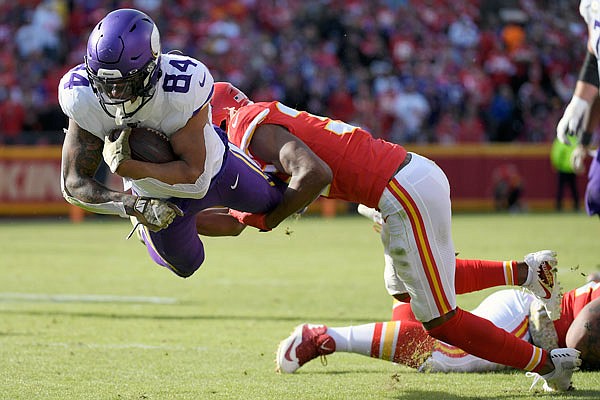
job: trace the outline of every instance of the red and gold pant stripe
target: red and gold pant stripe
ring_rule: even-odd
[[[399,183],[396,179],[392,179],[388,184],[387,188],[398,201],[405,211],[409,219],[414,235],[421,262],[430,288],[439,313],[443,315],[452,310],[451,306],[444,291],[436,261],[432,252],[424,221],[421,213],[415,201],[406,190]]]

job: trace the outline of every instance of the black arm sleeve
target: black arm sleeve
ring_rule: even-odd
[[[580,71],[578,79],[581,81],[588,83],[597,87],[600,87],[600,81],[599,76],[597,59],[592,53],[588,51],[585,59]]]

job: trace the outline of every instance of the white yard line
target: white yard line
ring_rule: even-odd
[[[82,294],[53,294],[0,292],[0,302],[4,301],[9,302],[78,302],[101,303],[140,303],[163,304],[173,304],[177,302],[176,298],[164,297],[130,296],[108,295]]]

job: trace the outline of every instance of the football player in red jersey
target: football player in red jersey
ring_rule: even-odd
[[[362,128],[290,108],[276,101],[253,103],[238,89],[228,83],[215,83],[212,101],[212,123],[227,129],[229,140],[238,146],[266,171],[277,174],[289,182],[280,204],[265,215],[230,211],[240,222],[267,231],[274,228],[290,215],[302,209],[320,195],[363,204],[380,210],[384,223],[382,229],[386,266],[386,285],[390,294],[400,301],[411,300],[411,308],[430,336],[460,348],[476,356],[501,364],[536,373],[543,379],[548,390],[568,390],[571,386],[571,375],[580,362],[578,350],[566,348],[546,351],[499,328],[489,321],[463,310],[456,305],[455,273],[455,251],[451,236],[451,208],[449,183],[443,171],[432,161],[415,153],[407,152],[402,146],[377,139]],[[284,363],[301,364],[303,343],[308,337],[301,328],[287,348],[279,348],[280,371],[285,369]],[[549,264],[540,259],[538,272],[545,276],[537,294],[550,300],[557,295],[558,289]]]
[[[325,353],[348,352],[402,364],[426,372],[484,372],[501,370],[508,367],[473,356],[458,348],[432,338],[422,329],[411,310],[409,303],[396,302],[392,321],[372,323],[354,326],[330,327],[323,325],[302,324],[297,329],[303,330],[309,338],[300,350],[304,360],[309,361],[323,354],[325,349],[331,349]],[[568,292],[562,299],[563,314],[560,319],[552,323],[543,312],[536,298],[530,293],[515,289],[500,290],[486,297],[473,312],[516,336],[549,350],[562,346],[569,346],[581,351],[582,369],[600,371],[600,283],[591,281],[584,285]],[[301,365],[295,364],[286,372],[295,372]],[[296,335],[292,334],[287,340],[291,340]]]

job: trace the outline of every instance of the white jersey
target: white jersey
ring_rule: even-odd
[[[600,52],[600,0],[582,0],[580,3],[579,11],[588,26],[589,40],[590,45],[593,50],[593,53],[597,59]]]
[[[486,319],[508,332],[526,341],[530,341],[531,337],[528,330],[529,322],[530,306],[535,297],[531,294],[517,289],[507,289],[493,293],[482,301],[478,307],[472,311],[473,314]],[[438,340],[431,355],[420,368],[431,372],[482,372],[503,370],[510,368],[503,365],[494,363],[469,354],[458,348],[439,341]]]
[[[185,125],[194,114],[208,104],[212,96],[214,79],[205,65],[194,58],[173,54],[162,54],[160,66],[162,73],[154,95],[151,100],[130,118],[124,120],[124,124],[135,124],[160,131],[169,137]],[[102,108],[89,83],[84,64],[80,64],[65,74],[59,84],[59,102],[64,113],[82,128],[103,140],[114,130],[120,128],[115,122],[115,118],[108,115]],[[209,178],[195,184],[182,184],[170,185],[151,178],[129,181],[125,179],[127,189],[130,185],[140,195],[158,198],[179,197],[202,198],[205,194],[211,179],[221,168],[225,148],[224,144],[210,122],[204,128],[206,151],[205,171],[201,177]]]

